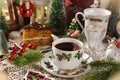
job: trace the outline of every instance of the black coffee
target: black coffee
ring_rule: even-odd
[[[55,47],[61,50],[70,51],[72,51],[80,49],[80,48],[77,44],[70,42],[62,42],[64,43],[60,43],[56,45],[55,46]]]

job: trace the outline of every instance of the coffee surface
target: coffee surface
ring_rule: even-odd
[[[72,51],[80,49],[80,48],[77,44],[70,42],[61,42],[63,43],[56,44],[55,47],[61,50],[70,51]]]

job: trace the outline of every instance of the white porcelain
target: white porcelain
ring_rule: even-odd
[[[82,68],[82,67],[77,69],[72,72],[69,72],[68,70],[68,72],[60,70],[58,67],[57,68],[55,64],[54,66],[52,55],[53,57],[53,55],[52,51],[48,51],[50,52],[45,53],[45,57],[41,60],[40,67],[41,65],[43,69],[49,73],[55,76],[65,78],[73,78],[84,75],[85,74],[90,70],[90,66],[85,67],[87,68]],[[82,54],[83,60],[87,59],[89,55],[88,54],[83,54],[83,56]],[[53,67],[49,68],[48,67],[45,63],[45,62],[49,62],[49,64]],[[90,63],[92,60],[91,56],[86,63]],[[71,66],[69,65],[68,65],[66,66]]]
[[[54,42],[56,40],[59,39],[59,37],[53,34],[51,34],[51,36],[53,39]]]
[[[76,13],[75,17],[77,21],[80,25],[84,31],[85,33],[86,39],[87,37],[88,46],[96,49],[100,49],[100,47],[102,43],[102,41],[106,35],[108,23],[109,22],[109,18],[111,14],[112,13],[108,10],[100,8],[88,8],[84,10],[84,13],[80,12]],[[85,21],[85,27],[83,27],[83,26],[79,20],[78,17],[78,15],[82,15]]]
[[[53,62],[59,69],[73,69],[80,65],[82,59],[81,56],[80,56],[78,60],[78,57],[75,57],[76,55],[82,55],[83,51],[83,43],[80,41],[76,39],[70,38],[60,38],[56,40],[52,43],[52,49],[54,57]],[[72,51],[69,51],[61,50],[55,47],[56,44],[63,43],[64,42],[71,42],[77,44],[80,48],[80,49]],[[69,57],[69,61],[65,56],[66,54],[67,56],[68,57]],[[60,61],[60,59],[61,55],[62,57]]]
[[[113,37],[110,41],[108,40],[109,45],[108,46],[105,52],[105,57],[108,58],[106,57],[110,58],[114,58],[114,60],[117,54],[117,52],[116,39],[114,38]]]

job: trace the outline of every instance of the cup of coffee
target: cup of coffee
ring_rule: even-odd
[[[69,70],[77,68],[81,63],[82,59],[83,49],[83,43],[80,41],[76,39],[70,38],[60,38],[56,40],[52,43],[52,48],[54,59],[53,57],[53,62],[54,64],[58,69]]]

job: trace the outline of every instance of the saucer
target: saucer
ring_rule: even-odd
[[[71,78],[83,75],[87,73],[90,69],[90,66],[89,65],[82,67],[71,70],[61,70],[57,68],[54,64],[52,60],[53,56],[52,55],[52,51],[48,51],[50,52],[45,53],[45,57],[42,59],[40,64],[42,68],[50,74],[58,77],[67,78]],[[92,61],[92,60],[91,56],[90,58],[88,54],[84,53],[82,57],[83,59],[83,61],[89,57],[89,58],[86,63],[88,63]],[[84,63],[83,65],[85,65]]]

